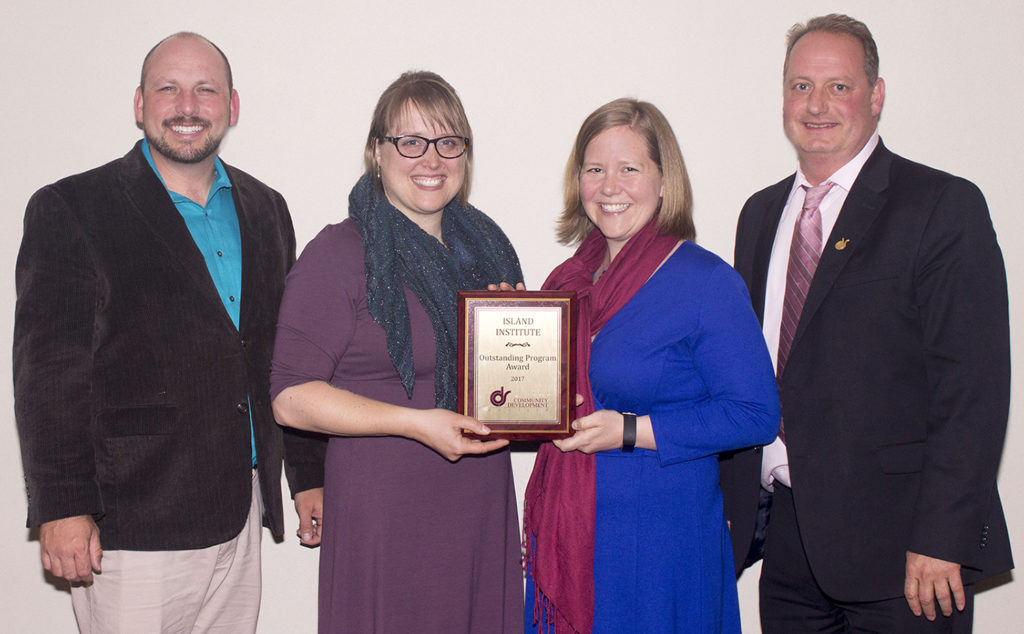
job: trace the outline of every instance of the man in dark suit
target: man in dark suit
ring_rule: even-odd
[[[798,173],[752,196],[743,208],[737,229],[735,266],[746,281],[776,363],[782,407],[781,436],[772,445],[722,457],[722,481],[739,569],[757,560],[763,547],[760,603],[763,632],[848,631],[970,631],[974,581],[1013,567],[996,484],[1009,403],[1009,325],[1004,265],[983,195],[972,183],[899,157],[884,147],[876,132],[886,87],[878,75],[878,51],[867,26],[846,16],[828,15],[791,29],[784,73],[784,128],[800,160]]]
[[[43,568],[71,582],[73,602],[81,631],[255,631],[260,595],[260,524],[266,524],[278,540],[284,531],[280,479],[283,454],[305,543],[317,543],[323,480],[322,447],[317,439],[284,432],[274,421],[269,402],[269,369],[279,301],[296,248],[286,203],[277,192],[216,158],[219,143],[238,116],[238,100],[225,54],[202,36],[180,32],[160,42],[146,57],[135,99],[136,122],[146,136],[123,158],[40,189],[28,204],[16,271],[17,299],[14,340],[15,405],[29,500],[28,525],[38,527]]]

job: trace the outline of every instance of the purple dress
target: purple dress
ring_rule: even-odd
[[[512,473],[508,450],[480,457],[466,456],[454,464],[418,442],[400,437],[331,437],[325,464],[324,513],[320,559],[319,632],[522,632],[523,600],[519,529]],[[272,372],[272,397],[287,387],[318,380],[376,400],[421,409],[434,408],[435,340],[431,321],[412,291],[404,289],[410,316],[416,374],[413,397],[410,401],[387,354],[385,333],[367,312],[363,241],[354,221],[327,226],[306,248],[289,275],[280,313]]]

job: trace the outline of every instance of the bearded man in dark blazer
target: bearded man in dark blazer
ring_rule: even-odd
[[[281,464],[284,454],[305,544],[317,543],[322,492],[323,450],[320,440],[285,432],[274,422],[269,401],[269,369],[277,314],[285,277],[295,257],[295,240],[287,206],[279,193],[217,158],[219,143],[239,115],[228,59],[213,43],[193,33],[177,33],[159,43],[147,54],[135,98],[135,118],[145,137],[123,158],[40,189],[28,203],[16,270],[17,300],[14,340],[15,407],[28,493],[28,526],[38,527],[43,568],[72,583],[72,600],[81,631],[254,631],[259,610],[261,523],[282,538]]]
[[[971,631],[974,582],[1013,567],[996,481],[1007,421],[1010,383],[1007,291],[1003,261],[983,195],[971,182],[898,157],[885,147],[876,133],[885,95],[875,43],[866,25],[846,16],[828,15],[791,29],[784,71],[783,127],[800,160],[798,173],[752,196],[743,208],[736,233],[735,266],[746,281],[776,365],[782,408],[781,436],[772,445],[722,457],[722,482],[739,571],[763,554],[760,599],[762,629],[765,633]]]

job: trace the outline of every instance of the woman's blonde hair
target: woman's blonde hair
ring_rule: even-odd
[[[692,241],[696,236],[692,216],[692,194],[686,167],[674,133],[666,118],[653,104],[623,97],[602,106],[589,115],[581,126],[565,170],[564,197],[564,208],[557,221],[557,239],[564,244],[575,244],[583,241],[595,226],[586,215],[580,196],[579,180],[587,146],[600,133],[615,127],[626,126],[638,133],[646,142],[650,159],[659,167],[663,183],[663,194],[657,223],[661,234]]]

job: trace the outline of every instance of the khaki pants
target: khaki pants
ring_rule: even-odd
[[[261,588],[260,551],[262,507],[258,476],[254,469],[252,501],[247,521],[238,536],[225,543],[202,549],[178,551],[105,551],[102,560],[102,573],[95,575],[92,585],[75,587],[71,589],[73,607],[81,634],[134,633],[171,633],[214,632],[228,634],[255,632],[259,611]]]

